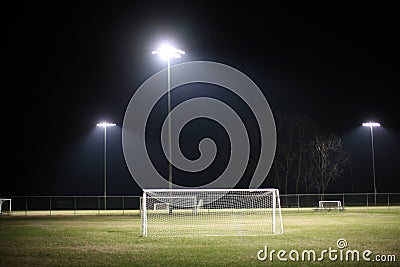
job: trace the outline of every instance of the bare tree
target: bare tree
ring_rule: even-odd
[[[308,192],[310,188],[309,187],[306,179],[302,179],[305,177],[308,177],[306,173],[307,169],[306,167],[307,163],[307,152],[306,148],[312,137],[315,134],[317,127],[316,123],[309,118],[300,114],[294,115],[294,124],[293,122],[295,137],[295,157],[296,161],[295,162],[296,166],[295,181],[295,193],[298,194],[300,187],[302,181],[303,181],[306,192]]]
[[[308,146],[307,152],[310,159],[310,163],[308,169],[308,178],[312,186],[322,195],[322,200],[327,187],[331,181],[343,176],[344,166],[350,162],[350,155],[343,148],[343,143],[341,139],[331,134],[332,135],[315,135],[312,141]]]
[[[316,123],[304,115],[300,114],[291,114],[279,112],[276,117],[278,142],[272,171],[276,185],[286,194],[292,191],[299,192],[301,186],[303,185],[307,193],[310,189],[307,183],[309,181],[303,177],[308,177],[306,173],[309,160],[306,152],[306,148],[317,131],[317,127]]]
[[[275,181],[280,187],[281,183],[281,180],[283,180],[283,190],[285,194],[288,194],[289,183],[289,179],[293,176],[294,169],[295,149],[295,141],[294,143],[295,131],[293,125],[294,125],[294,121],[292,117],[285,113],[279,113],[276,118],[277,120],[277,136],[278,134],[277,147],[274,162]]]
[[[271,171],[276,186],[286,194],[294,191],[297,195],[302,189],[306,192],[310,192],[314,189],[320,194],[324,194],[329,184],[334,180],[343,175],[344,166],[351,161],[348,153],[344,151],[343,144],[341,139],[332,134],[319,134],[318,127],[314,121],[303,115],[299,114],[294,115],[285,113],[278,113],[276,117],[278,141],[274,162]]]

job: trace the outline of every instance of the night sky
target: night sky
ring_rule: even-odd
[[[108,131],[108,195],[138,195],[141,191],[129,174],[123,157],[121,143],[121,128],[126,107],[135,90],[149,77],[166,67],[164,62],[150,53],[164,40],[170,40],[187,54],[173,63],[201,60],[216,61],[235,67],[247,75],[261,88],[273,111],[304,114],[318,122],[322,128],[335,133],[344,140],[345,147],[352,156],[351,171],[347,170],[345,177],[335,182],[328,192],[372,192],[371,146],[369,129],[360,126],[363,121],[377,120],[384,126],[375,131],[376,169],[378,192],[400,192],[399,182],[400,176],[398,154],[400,146],[400,124],[397,116],[399,79],[399,18],[394,4],[315,4],[269,4],[257,5],[244,2],[217,4],[210,2],[170,4],[147,1],[75,3],[54,1],[50,4],[27,1],[4,7],[3,56],[3,113],[6,119],[2,127],[6,171],[2,174],[0,195],[103,195],[103,131],[95,125],[106,119],[119,125]],[[179,92],[175,92],[175,101],[179,100]]]

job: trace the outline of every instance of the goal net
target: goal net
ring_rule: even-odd
[[[279,191],[276,189],[157,189],[153,190],[144,190],[141,200],[141,232],[142,236],[253,236],[273,234],[283,234],[283,229],[280,206]]]
[[[10,214],[11,210],[11,202],[12,200],[8,198],[0,198],[0,214],[2,214],[4,206],[6,206],[7,204],[7,203],[4,202],[8,202],[8,203],[8,207],[6,207],[6,209]],[[3,207],[3,203],[5,203],[4,205]]]
[[[341,204],[341,201],[337,201],[332,200],[328,201],[319,201],[319,209],[326,209],[330,210],[331,209],[335,209],[342,210],[343,208]]]

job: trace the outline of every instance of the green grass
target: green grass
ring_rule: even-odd
[[[140,217],[136,215],[123,216],[110,214],[106,215],[20,216],[15,214],[8,216],[0,216],[0,266],[7,266],[303,266],[307,265],[322,266],[395,266],[399,264],[400,258],[400,207],[384,208],[349,208],[342,212],[335,211],[327,212],[315,212],[310,209],[283,209],[284,235],[276,235],[249,237],[240,236],[234,237],[140,237]],[[357,262],[332,262],[327,259],[323,262],[281,262],[275,257],[273,262],[268,261],[262,262],[257,259],[257,252],[267,245],[269,249],[289,251],[295,249],[300,252],[307,249],[314,249],[317,253],[330,247],[336,249],[336,241],[340,238],[345,238],[348,243],[348,249],[355,249],[362,251],[368,249],[374,251],[371,258],[378,254],[395,254],[397,263]]]

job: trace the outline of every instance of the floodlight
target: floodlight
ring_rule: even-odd
[[[100,123],[99,123],[95,126],[102,127],[112,127],[117,125],[114,123],[102,122]]]
[[[380,123],[374,122],[364,122],[362,125],[362,126],[367,127],[379,127],[381,126]]]
[[[178,49],[166,44],[165,44],[161,46],[156,50],[151,52],[153,53],[151,54],[158,54],[162,57],[161,58],[167,59],[176,58],[180,58],[181,56],[181,55],[185,54],[185,51]]]
[[[101,122],[96,125],[98,127],[103,127],[104,129],[104,208],[106,211],[107,207],[107,201],[106,203],[107,195],[107,177],[106,179],[107,173],[107,166],[106,145],[107,133],[106,135],[107,129],[107,127],[113,127],[117,125],[114,123],[105,122]]]
[[[375,168],[375,164],[374,145],[374,139],[373,128],[382,126],[379,124],[381,123],[373,122],[364,122],[362,125],[362,126],[371,128],[370,129],[371,137],[372,158],[372,165],[373,175],[374,191],[374,195],[375,205],[376,207],[377,200],[377,196],[376,179]]]
[[[159,54],[161,58],[166,59],[167,61],[167,96],[168,104],[168,114],[170,114],[171,110],[171,98],[170,91],[171,87],[170,82],[170,69],[171,59],[176,58],[180,58],[182,54],[183,56],[185,53],[185,51],[175,48],[172,46],[168,44],[163,44],[156,50],[152,51],[152,54]],[[169,189],[172,189],[172,167],[171,160],[172,162],[171,135],[171,116],[168,116],[168,141],[169,169],[168,173],[169,179],[168,178],[169,184]],[[169,211],[172,212],[172,210]]]

